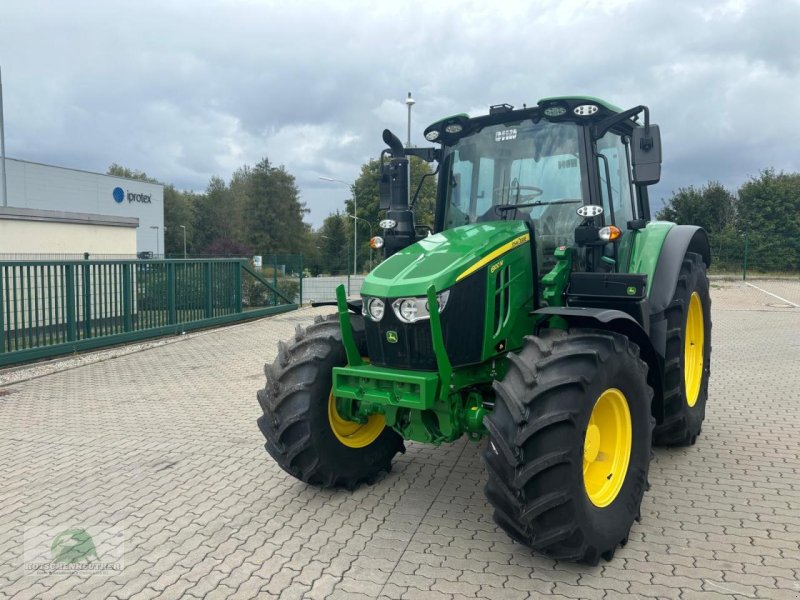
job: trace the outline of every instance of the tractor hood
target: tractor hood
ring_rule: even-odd
[[[387,298],[406,297],[420,297],[426,295],[428,287],[433,284],[437,292],[447,289],[458,281],[470,276],[506,252],[531,239],[527,225],[521,221],[492,221],[461,226],[427,237],[393,255],[378,266],[366,277],[361,290],[362,295]]]

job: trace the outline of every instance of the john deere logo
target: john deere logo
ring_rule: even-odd
[[[388,342],[393,344],[398,342],[398,335],[396,331],[390,330],[386,332],[386,338]]]
[[[73,565],[90,563],[99,559],[93,540],[86,530],[81,528],[72,528],[59,533],[54,539],[51,545],[51,551],[52,561],[56,563]]]
[[[627,295],[631,296],[636,295],[637,292],[636,287],[632,286],[628,286],[630,287],[627,287]]]

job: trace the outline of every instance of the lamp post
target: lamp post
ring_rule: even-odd
[[[372,225],[370,222],[363,218],[348,214],[349,217],[355,220],[364,222],[368,225],[370,234],[370,243],[373,236],[373,230]],[[373,250],[371,242],[370,245],[370,249],[369,268],[371,271],[373,260]],[[356,227],[356,223],[354,221],[354,228]]]
[[[186,244],[186,228],[184,225],[180,225],[180,227],[183,231],[183,249],[184,259],[185,261],[187,257]]]
[[[408,108],[407,131],[407,142],[406,147],[410,147],[411,145],[410,137],[411,133],[411,111],[412,107],[415,103],[415,101],[412,97],[410,91],[405,101]]]
[[[155,229],[156,231],[156,257],[158,257],[159,253],[159,226],[150,226],[150,229]]]
[[[351,191],[354,203],[354,214],[357,214],[357,198],[354,186],[344,181],[332,178],[324,177],[320,176],[319,179],[325,181],[339,183],[348,187]],[[357,228],[354,221],[354,245],[353,268],[353,275],[357,275]]]
[[[8,205],[6,179],[6,171],[5,136],[3,110],[3,100],[2,79],[2,75],[0,70],[0,157],[2,164],[2,178],[1,182],[2,186],[2,206],[5,207]]]

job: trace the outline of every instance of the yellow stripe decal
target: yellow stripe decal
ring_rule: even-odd
[[[498,257],[519,246],[530,241],[530,234],[526,233],[505,244],[489,254],[474,264],[459,275],[456,280],[457,282],[470,275]]]

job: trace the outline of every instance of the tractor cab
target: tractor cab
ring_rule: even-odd
[[[522,220],[529,225],[534,240],[537,271],[542,274],[553,268],[555,249],[562,246],[577,248],[576,259],[585,271],[627,271],[628,255],[621,256],[618,247],[626,232],[644,227],[650,216],[646,185],[657,182],[660,176],[660,140],[658,126],[649,124],[648,108],[641,106],[625,111],[591,96],[542,99],[537,106],[516,110],[508,104],[492,106],[488,115],[472,118],[460,113],[433,123],[424,132],[426,140],[440,144],[439,148],[404,148],[398,143],[390,145],[391,158],[384,166],[382,206],[395,218],[406,211],[404,184],[408,176],[396,177],[407,153],[440,161],[434,232],[439,232],[470,224],[494,221]],[[414,229],[405,227],[402,240],[393,237],[393,230],[386,230],[387,256],[419,238],[407,234]],[[636,122],[644,112],[644,128]],[[390,218],[389,224],[403,220]]]

